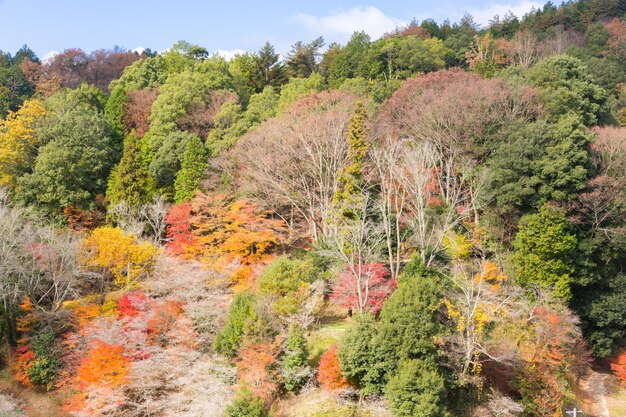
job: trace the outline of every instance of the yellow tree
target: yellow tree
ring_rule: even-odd
[[[45,110],[42,104],[36,100],[30,100],[25,102],[17,112],[10,112],[7,116],[6,120],[0,122],[0,187],[4,187],[13,188],[18,177],[33,167],[37,149],[39,144],[35,131],[35,127],[45,114]]]
[[[108,227],[100,227],[92,231],[87,237],[84,242],[82,254],[83,263],[90,269],[108,271],[113,277],[118,286],[127,286],[132,284],[141,276],[150,272],[156,261],[158,251],[156,247],[148,242],[139,242],[136,236],[124,233],[120,228]]]

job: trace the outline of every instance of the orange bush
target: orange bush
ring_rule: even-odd
[[[243,348],[236,363],[237,367],[237,376],[241,384],[250,390],[255,396],[260,398],[267,403],[272,399],[277,392],[279,387],[278,381],[277,358],[280,351],[280,341],[277,343],[258,343],[249,345]]]
[[[337,345],[333,344],[321,357],[318,372],[317,380],[322,388],[327,391],[332,391],[348,387],[349,385],[348,381],[342,376],[337,351]]]
[[[99,340],[93,342],[87,355],[80,363],[75,380],[79,387],[83,389],[93,386],[105,388],[113,388],[122,385],[126,382],[127,376],[129,372],[130,360],[124,356],[124,350],[123,346],[115,345],[110,345]]]
[[[626,385],[626,349],[622,349],[616,356],[611,359],[610,364],[611,369],[615,375],[619,378],[622,384]]]

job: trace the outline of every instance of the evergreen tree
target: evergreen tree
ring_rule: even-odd
[[[570,232],[570,227],[565,216],[561,211],[546,205],[537,213],[522,217],[519,224],[519,230],[513,243],[514,252],[511,256],[511,262],[517,280],[522,287],[529,289],[551,290],[555,296],[566,300],[571,297],[570,286],[574,269],[574,254],[577,244],[576,236]]]
[[[190,200],[194,195],[200,183],[205,177],[205,173],[208,163],[207,161],[208,153],[201,141],[197,136],[193,136],[186,145],[181,168],[177,175],[174,183],[175,193],[175,203],[181,203]]]
[[[348,161],[347,165],[343,167],[338,178],[338,186],[334,196],[334,200],[345,217],[351,218],[355,215],[351,212],[351,207],[355,206],[362,197],[363,173],[363,167],[366,154],[369,147],[368,130],[366,124],[367,117],[365,107],[362,101],[356,103],[354,114],[350,122],[347,135],[348,147]]]
[[[150,179],[148,171],[143,160],[140,143],[140,140],[133,130],[126,138],[124,142],[124,151],[121,161],[111,174],[107,194],[110,199],[111,204],[116,204],[123,201],[132,207],[136,207],[148,201],[150,194]]]

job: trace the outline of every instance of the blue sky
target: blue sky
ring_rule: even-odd
[[[345,43],[354,30],[364,30],[375,38],[401,24],[409,22],[414,18],[420,21],[430,17],[441,23],[446,17],[456,22],[467,10],[482,25],[496,14],[503,15],[510,10],[520,17],[532,7],[544,4],[545,0],[417,0],[355,1],[351,0],[271,1],[131,0],[0,0],[0,49],[14,53],[22,44],[27,43],[41,58],[51,51],[60,51],[72,47],[78,47],[87,51],[119,45],[128,49],[147,47],[157,51],[165,50],[178,40],[184,40],[204,46],[210,51],[256,50],[268,39],[281,52],[288,52],[291,44],[298,40],[307,41],[321,35],[327,43],[336,42]]]

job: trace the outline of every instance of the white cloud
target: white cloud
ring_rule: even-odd
[[[131,52],[134,52],[140,55],[145,51],[145,48],[141,46],[139,46],[131,50]]]
[[[380,10],[373,6],[359,6],[347,10],[343,10],[332,13],[325,16],[315,16],[302,13],[299,13],[291,18],[294,22],[302,25],[306,28],[318,35],[321,35],[330,40],[344,40],[348,38],[356,31],[364,31],[375,39],[380,37],[385,33],[391,31],[398,26],[406,24],[405,21],[386,15]]]
[[[52,50],[54,51],[49,51],[49,52],[45,54],[41,60],[43,63],[47,63],[51,61],[54,57],[60,53],[59,51],[56,51]]]
[[[511,12],[520,19],[534,7],[537,8],[543,7],[545,1],[538,1],[525,0],[515,3],[493,3],[486,7],[482,8],[471,8],[466,11],[473,16],[475,22],[486,26],[490,20],[498,14],[501,18],[509,12]]]
[[[242,49],[224,50],[219,49],[221,50],[218,50],[214,51],[214,55],[216,55],[224,58],[228,61],[232,59],[237,55],[242,55],[246,53],[246,51]]]

